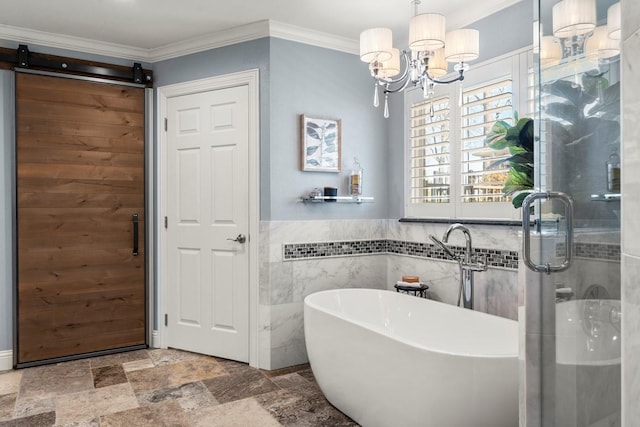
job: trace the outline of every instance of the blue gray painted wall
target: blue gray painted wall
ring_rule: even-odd
[[[532,45],[533,41],[533,34],[534,8],[532,3],[527,1],[521,1],[509,7],[503,9],[468,26],[480,31],[480,57],[471,64],[472,68],[474,63],[478,63]]]
[[[373,79],[368,78],[368,66],[353,55],[279,39],[271,39],[270,67],[271,71],[269,107],[271,122],[269,147],[264,146],[270,159],[270,171],[261,173],[261,179],[270,183],[269,207],[261,212],[261,220],[359,219],[381,219],[387,217],[388,194],[386,160],[387,126],[380,110],[373,107]],[[305,172],[300,170],[300,153],[298,116],[303,113],[314,116],[342,119],[342,169],[341,173]],[[347,179],[355,155],[364,169],[363,182],[363,195],[375,197],[374,203],[358,205],[332,204],[304,204],[299,202],[299,198],[316,187],[337,186],[339,195],[348,195]]]

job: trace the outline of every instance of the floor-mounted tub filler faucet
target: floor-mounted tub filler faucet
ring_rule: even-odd
[[[473,309],[473,298],[474,294],[473,277],[473,272],[478,271],[486,271],[487,267],[486,262],[486,257],[482,258],[473,256],[472,241],[471,235],[467,227],[458,223],[454,223],[447,228],[441,241],[430,234],[429,238],[446,252],[449,257],[458,262],[460,270],[460,286],[458,300],[458,306],[462,298],[464,308]],[[456,255],[454,251],[446,245],[450,235],[455,230],[459,230],[465,235],[465,252],[463,257]]]

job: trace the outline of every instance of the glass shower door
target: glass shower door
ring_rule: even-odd
[[[620,425],[620,162],[620,127],[619,42],[616,38],[616,2],[611,0],[538,0],[536,6],[533,79],[535,134],[535,193],[526,198],[527,206],[523,205],[523,248],[520,265],[524,322],[524,352],[521,425],[548,427],[559,426],[592,427]]]

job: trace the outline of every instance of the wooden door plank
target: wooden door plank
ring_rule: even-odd
[[[37,150],[46,149],[58,153],[63,150],[81,150],[97,152],[124,153],[139,153],[143,151],[143,146],[144,142],[141,135],[136,135],[129,134],[122,138],[118,137],[110,138],[103,135],[93,136],[67,135],[43,133],[38,133],[31,129],[29,137],[21,146],[22,149],[33,149]]]
[[[18,187],[22,190],[29,193],[35,192],[58,193],[71,193],[75,192],[86,193],[98,193],[129,194],[140,194],[143,184],[136,181],[109,180],[111,181],[84,179],[58,179],[52,178],[45,181],[41,179],[34,179],[27,177],[23,177],[18,180]]]

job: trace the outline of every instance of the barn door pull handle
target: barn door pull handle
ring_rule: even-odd
[[[139,238],[138,234],[139,234],[138,214],[134,213],[132,216],[133,228],[133,256],[138,256],[139,254],[138,246]]]

